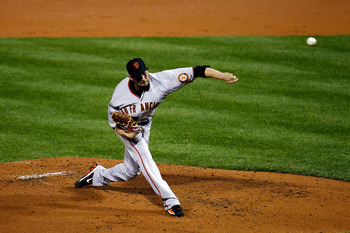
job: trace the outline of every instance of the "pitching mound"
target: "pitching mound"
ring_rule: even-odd
[[[42,159],[1,164],[0,169],[0,232],[148,232],[287,232],[343,232],[350,229],[350,215],[349,211],[350,195],[350,183],[320,178],[282,174],[256,172],[240,172],[229,170],[209,169],[159,164],[163,176],[180,200],[185,212],[185,217],[181,218],[172,217],[163,210],[162,201],[153,191],[142,175],[131,181],[111,184],[100,188],[87,187],[79,189],[74,188],[75,181],[89,170],[89,166],[97,159],[75,158],[58,158]],[[98,159],[100,163],[108,168],[122,161]]]

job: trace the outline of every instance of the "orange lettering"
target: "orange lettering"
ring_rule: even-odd
[[[136,69],[140,68],[139,67],[139,63],[138,62],[134,62],[133,64]]]
[[[129,113],[127,109],[126,108],[122,108],[124,109],[121,109],[121,112],[128,115]]]

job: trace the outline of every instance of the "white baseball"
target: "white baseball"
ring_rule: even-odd
[[[311,46],[316,44],[317,42],[317,40],[313,37],[309,37],[308,39],[307,37],[306,43]]]

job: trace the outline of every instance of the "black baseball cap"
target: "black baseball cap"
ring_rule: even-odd
[[[141,74],[145,72],[147,70],[149,70],[148,66],[147,68],[144,62],[141,58],[133,58],[127,63],[126,68],[128,72],[131,77],[137,79],[135,80],[140,81],[142,78]]]

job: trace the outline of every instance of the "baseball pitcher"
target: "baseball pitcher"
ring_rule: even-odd
[[[159,105],[169,94],[194,81],[197,77],[212,78],[223,80],[227,83],[234,83],[238,81],[238,78],[230,73],[221,72],[206,66],[200,66],[174,69],[153,73],[149,73],[149,69],[145,64],[143,60],[139,58],[134,58],[127,62],[126,66],[129,76],[121,81],[116,87],[111,100],[108,106],[108,115],[109,123],[125,146],[124,158],[124,162],[108,169],[97,163],[91,168],[89,173],[84,176],[75,183],[75,187],[78,188],[88,185],[99,186],[107,185],[111,182],[118,182],[131,180],[142,173],[156,194],[160,196],[164,204],[164,209],[172,216],[180,217],[185,215],[178,199],[162,176],[150,152],[148,147],[153,114]]]

